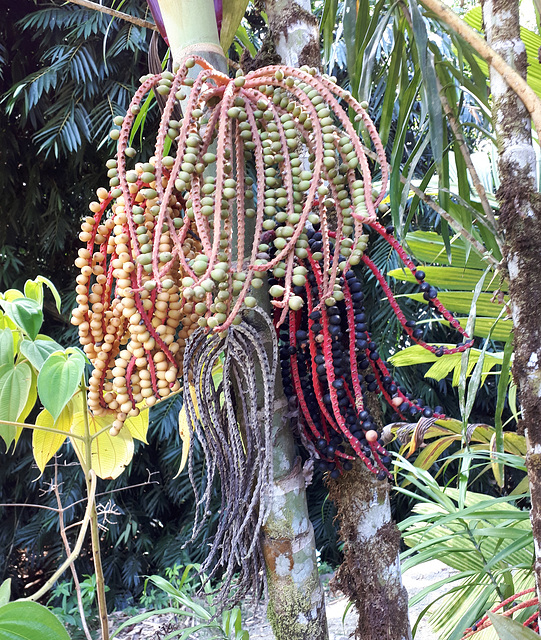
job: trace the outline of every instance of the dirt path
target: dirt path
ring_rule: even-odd
[[[349,640],[354,631],[356,624],[356,617],[353,607],[344,615],[347,605],[346,597],[334,596],[326,588],[327,602],[327,616],[329,628],[329,640]],[[427,586],[452,574],[452,570],[439,561],[431,561],[410,570],[403,575],[404,584],[411,598]],[[116,640],[158,640],[172,630],[172,616],[155,616],[150,619],[133,627],[116,636]],[[273,640],[273,636],[270,626],[266,620],[265,607],[261,606],[254,611],[248,604],[243,611],[243,627],[249,631],[250,640]],[[437,636],[430,628],[425,618],[419,626],[414,640],[437,640]],[[413,625],[422,610],[430,600],[426,600],[410,608],[410,620]],[[117,627],[123,620],[122,613],[113,614],[116,618],[113,623]],[[431,599],[446,592],[444,587],[431,595]],[[327,585],[329,576],[325,576],[324,580]]]
[[[348,640],[355,629],[356,623],[356,616],[353,608],[344,616],[347,605],[347,598],[333,596],[327,591],[327,617],[329,628],[329,640]],[[452,574],[452,570],[439,561],[432,561],[411,569],[403,575],[403,581],[411,598],[426,587]],[[262,611],[260,616],[246,619],[246,627],[250,632],[250,640],[272,640],[273,636],[270,627],[266,621]],[[418,627],[415,640],[437,640],[437,636],[430,628],[427,620],[423,619]],[[416,621],[418,616],[431,599],[427,599],[410,608],[410,619],[412,626]],[[431,597],[432,600],[437,596],[445,593],[446,588],[444,587],[434,593]]]

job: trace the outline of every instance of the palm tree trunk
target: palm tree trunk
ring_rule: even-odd
[[[324,596],[318,573],[314,532],[308,516],[304,476],[295,452],[295,444],[286,416],[288,405],[278,371],[275,389],[275,406],[273,422],[273,485],[268,489],[269,514],[263,529],[262,545],[266,564],[269,600],[268,616],[277,640],[324,640],[328,639]],[[178,61],[189,53],[196,53],[206,59],[220,71],[227,72],[226,58],[221,54],[212,0],[159,0],[160,5],[174,60]],[[261,306],[269,307],[267,290],[263,288],[256,293]],[[270,337],[261,329],[260,334],[263,343],[271,343]]]
[[[324,594],[318,572],[314,531],[308,515],[304,475],[300,460],[295,453],[295,443],[287,417],[288,401],[283,391],[280,371],[278,369],[275,390],[275,410],[273,422],[273,460],[274,481],[269,493],[270,511],[264,529],[262,544],[266,564],[269,600],[268,617],[277,640],[326,640],[328,636]]]
[[[528,112],[515,93],[509,89],[498,73],[491,69],[491,86],[493,101],[493,117],[499,151],[500,188],[497,195],[500,203],[500,224],[506,238],[505,257],[509,276],[514,326],[514,356],[513,375],[520,389],[522,417],[519,427],[524,430],[528,444],[527,463],[531,494],[531,515],[536,557],[534,566],[538,595],[541,594],[541,278],[541,199],[537,189],[536,168],[536,156],[531,142],[530,119]],[[487,41],[498,52],[525,78],[527,64],[525,47],[520,39],[518,2],[514,0],[484,0],[483,11]]]
[[[269,28],[277,53],[285,65],[296,67],[304,65],[319,68],[321,64],[320,54],[318,21],[312,13],[310,0],[265,0],[265,7],[269,23]]]
[[[344,561],[333,580],[334,585],[354,602],[358,615],[356,640],[412,640],[408,616],[408,594],[402,583],[399,555],[400,534],[391,517],[388,480],[380,481],[360,461],[356,461],[354,468],[336,480],[329,480],[329,495],[337,507],[337,518],[340,524],[340,536],[344,544]]]
[[[408,597],[402,582],[399,558],[400,535],[391,518],[389,496],[389,482],[378,480],[358,461],[353,469],[335,481],[329,480],[330,495],[337,507],[341,536],[344,543],[344,561],[335,578],[335,584],[355,605],[359,616],[356,634],[358,640],[412,640],[408,615]],[[311,10],[310,0],[266,0],[265,5],[276,50],[283,63],[293,66],[321,67],[318,24]]]

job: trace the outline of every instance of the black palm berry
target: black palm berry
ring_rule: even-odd
[[[337,276],[335,291],[341,293],[324,302],[321,297],[329,281],[323,270],[324,260],[312,261],[295,256],[295,265],[303,268],[307,282],[304,286],[296,285],[291,291],[303,299],[304,307],[296,313],[290,315],[278,331],[281,370],[286,394],[290,397],[298,393],[304,419],[302,424],[305,435],[313,441],[325,460],[319,461],[319,468],[336,477],[353,466],[351,462],[342,458],[343,454],[354,454],[351,443],[356,443],[356,451],[370,469],[382,479],[386,476],[382,466],[390,464],[390,458],[385,452],[381,438],[376,438],[377,426],[363,405],[366,401],[365,393],[383,391],[386,399],[399,397],[399,405],[392,417],[393,421],[434,415],[432,410],[401,387],[397,387],[379,353],[379,336],[370,333],[370,317],[364,306],[363,285],[352,268]],[[449,321],[449,315],[435,300],[437,290],[424,281],[425,273],[416,269],[400,254],[401,258],[414,275],[426,300]],[[311,229],[305,229],[310,249],[332,256],[338,246],[332,238],[326,248],[318,223]],[[399,319],[416,341],[424,336],[424,329],[417,328],[414,320],[404,321],[403,316]],[[376,276],[375,268],[366,256],[361,267],[368,266]],[[285,278],[270,277],[272,281],[284,286]],[[294,332],[297,348],[290,344],[290,332]],[[381,225],[375,228],[382,236],[386,235]],[[436,412],[439,416],[444,410],[436,406]],[[337,260],[343,264],[345,259],[341,254]],[[393,230],[390,225],[385,231],[389,235]],[[277,251],[273,248],[269,252],[274,257]],[[277,308],[275,318],[281,317]],[[388,237],[389,244],[396,242]],[[322,434],[313,438],[312,433]],[[272,238],[263,244],[271,244]],[[398,313],[395,303],[392,308]]]

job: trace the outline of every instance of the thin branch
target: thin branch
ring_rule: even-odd
[[[81,528],[73,550],[59,568],[36,593],[29,597],[22,600],[37,601],[51,589],[56,581],[75,560],[79,556],[88,527],[95,502],[95,495],[97,483],[97,477],[94,471],[90,469],[89,473],[90,479],[90,489],[88,493],[88,502]]]
[[[450,105],[438,80],[438,89],[440,93],[440,98],[444,112],[448,120],[456,140],[461,150],[466,165],[472,179],[473,186],[480,199],[485,215],[492,225],[496,240],[501,249],[503,244],[497,234],[497,222],[487,197],[485,189],[479,178],[478,174],[473,164],[470,153],[459,125],[454,115]]]
[[[148,479],[147,481],[133,485],[118,488],[96,494],[96,498],[103,496],[108,496],[114,493],[154,484],[161,484],[157,481]],[[65,511],[76,506],[78,504],[85,501],[85,499],[81,499],[65,507]],[[1,506],[13,506],[11,505],[0,505]],[[157,471],[152,473],[158,473]]]
[[[58,514],[58,509],[51,507],[43,505],[28,503],[0,503],[0,507],[4,508],[7,507],[27,507],[47,510],[52,511]]]
[[[463,236],[466,241],[470,243],[480,256],[487,260],[495,269],[500,269],[500,262],[490,254],[480,241],[477,240],[457,221],[446,211],[420,189],[411,183],[408,188],[421,200],[447,221],[450,226]],[[364,153],[372,159],[378,161],[377,155],[369,149],[363,146]],[[402,184],[407,184],[408,180],[401,173],[400,180]]]
[[[439,0],[421,0],[424,5],[433,12],[469,44],[473,47],[478,54],[501,75],[511,89],[515,92],[529,112],[537,131],[541,133],[541,101],[537,95],[522,77],[497,52],[493,50],[479,34]]]
[[[55,477],[53,486],[53,490],[58,504],[59,522],[59,527],[60,533],[67,555],[69,556],[71,551],[67,537],[64,522],[64,511],[58,487],[58,466],[55,459]],[[87,640],[92,640],[92,637],[88,628],[82,599],[82,595],[78,576],[73,563],[69,565],[72,573],[77,597],[78,606],[81,619],[81,623]]]
[[[58,513],[58,509],[49,506],[29,503],[0,503],[0,508],[15,507],[43,509]],[[153,484],[159,484],[159,481],[153,481],[149,479],[147,481],[133,485],[122,487],[108,491],[95,494],[96,498],[114,493],[132,489]],[[75,507],[76,506],[81,503],[86,502],[86,498],[84,498],[70,504],[62,509],[64,512]],[[74,526],[73,524],[67,528]],[[81,523],[75,523],[78,525]]]
[[[86,8],[110,15],[134,24],[140,27],[158,31],[158,27],[153,23],[110,8],[89,0],[67,0],[68,2],[82,6]]]
[[[442,217],[453,228],[469,243],[471,244],[474,249],[496,269],[500,269],[500,264],[498,260],[488,252],[482,243],[477,240],[446,211],[434,201],[431,197],[426,195],[423,191],[411,184],[410,188],[416,196]],[[405,179],[401,176],[401,182]]]
[[[80,440],[85,440],[82,436],[61,430],[59,429],[26,423],[15,422],[0,420],[0,425],[7,425],[37,430],[50,432],[59,434],[63,435],[67,437],[74,438]]]

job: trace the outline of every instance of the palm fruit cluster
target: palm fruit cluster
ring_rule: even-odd
[[[385,455],[370,421],[360,419],[364,406],[362,386],[374,383],[365,376],[343,382],[341,372],[369,360],[376,380],[389,378],[371,350],[351,346],[356,317],[366,312],[348,307],[348,275],[353,265],[371,265],[366,253],[368,227],[386,235],[377,221],[378,208],[385,195],[388,173],[384,150],[365,108],[331,78],[312,69],[271,66],[229,79],[200,58],[189,57],[180,64],[176,72],[144,77],[125,116],[117,119],[111,137],[118,141],[116,157],[108,162],[109,189],[100,189],[79,237],[86,246],[79,251],[78,306],[72,314],[85,350],[94,366],[88,400],[94,413],[116,412],[112,433],[118,432],[127,416],[137,414],[139,402],[150,405],[180,388],[185,343],[196,328],[222,333],[242,321],[239,312],[256,304],[252,291],[261,287],[268,273],[271,300],[284,346],[298,354],[299,384],[292,373],[294,392],[302,406],[302,371],[324,366],[326,371],[318,388],[315,377],[305,421],[316,443],[317,455],[340,471],[355,453],[374,471],[383,471]],[[135,162],[136,151],[128,144],[136,118],[150,90],[166,98],[153,156],[148,162]],[[358,133],[362,128],[376,161],[369,161]],[[291,341],[298,330],[308,332],[300,350]],[[371,170],[379,171],[380,191],[373,190]],[[405,329],[413,340],[423,344],[404,320]],[[322,414],[309,423],[310,405]],[[174,119],[181,102],[185,117]],[[359,436],[352,435],[353,413]],[[413,263],[405,256],[406,266],[415,271]],[[310,323],[323,327],[319,336]],[[429,303],[441,307],[434,294]],[[377,388],[389,396],[383,382]],[[337,344],[345,345],[339,359]],[[199,74],[189,73],[198,64]],[[342,451],[343,441],[352,448]],[[311,319],[320,313],[321,323]],[[373,338],[365,332],[368,345]]]

